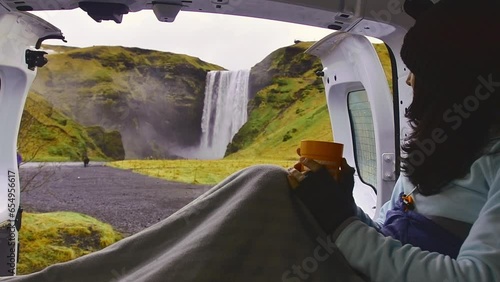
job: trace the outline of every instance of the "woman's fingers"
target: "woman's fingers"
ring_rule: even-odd
[[[293,189],[297,188],[300,184],[300,180],[301,181],[306,177],[301,172],[294,168],[289,168],[288,171],[288,176],[287,174],[288,181],[292,189]]]
[[[300,184],[293,176],[289,175],[287,175],[288,182],[291,188],[292,189],[296,189]]]
[[[298,163],[296,163],[293,167],[288,169],[288,176],[287,176],[290,186],[294,189],[299,186],[301,181],[306,177],[305,174],[309,171],[316,172],[320,170],[323,166],[317,162],[311,159],[301,157]],[[346,171],[348,166],[346,162]]]
[[[321,169],[322,165],[321,165],[315,161],[314,160],[302,157],[301,157],[299,161],[301,163],[312,171],[315,172]]]
[[[294,164],[293,168],[294,168],[300,172],[303,171],[303,167],[302,163],[298,162]]]
[[[299,171],[294,168],[289,168],[288,170],[288,174],[294,178],[299,182],[303,180],[305,177],[303,173]]]

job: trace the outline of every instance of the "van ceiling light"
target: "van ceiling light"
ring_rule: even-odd
[[[162,22],[173,22],[178,14],[182,7],[182,5],[181,1],[170,1],[170,3],[163,3],[153,2],[153,10],[158,20]]]
[[[93,18],[97,22],[101,22],[104,20],[112,20],[117,23],[121,23],[124,14],[128,14],[129,10],[128,6],[123,4],[115,3],[91,2],[79,2],[79,7],[83,10],[87,12],[89,16]]]

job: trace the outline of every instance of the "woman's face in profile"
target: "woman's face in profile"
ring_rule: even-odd
[[[415,83],[415,77],[413,73],[411,72],[409,72],[408,76],[406,81],[407,85],[413,88]]]

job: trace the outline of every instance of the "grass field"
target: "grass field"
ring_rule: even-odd
[[[225,159],[221,160],[138,160],[120,161],[108,163],[108,165],[114,167],[122,169],[128,169],[134,172],[163,179],[192,184],[207,184],[211,185],[219,182],[231,174],[242,169],[253,165],[264,164],[272,164],[286,168],[293,166],[296,160],[276,160],[254,159],[240,159],[236,160]]]

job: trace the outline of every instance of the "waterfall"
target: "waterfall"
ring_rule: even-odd
[[[247,109],[248,99],[249,70],[241,70],[237,71],[211,71],[207,74],[204,105],[201,127],[202,127],[202,135],[200,145],[199,158],[214,159],[223,158],[227,146],[238,131],[246,122],[248,117]]]

